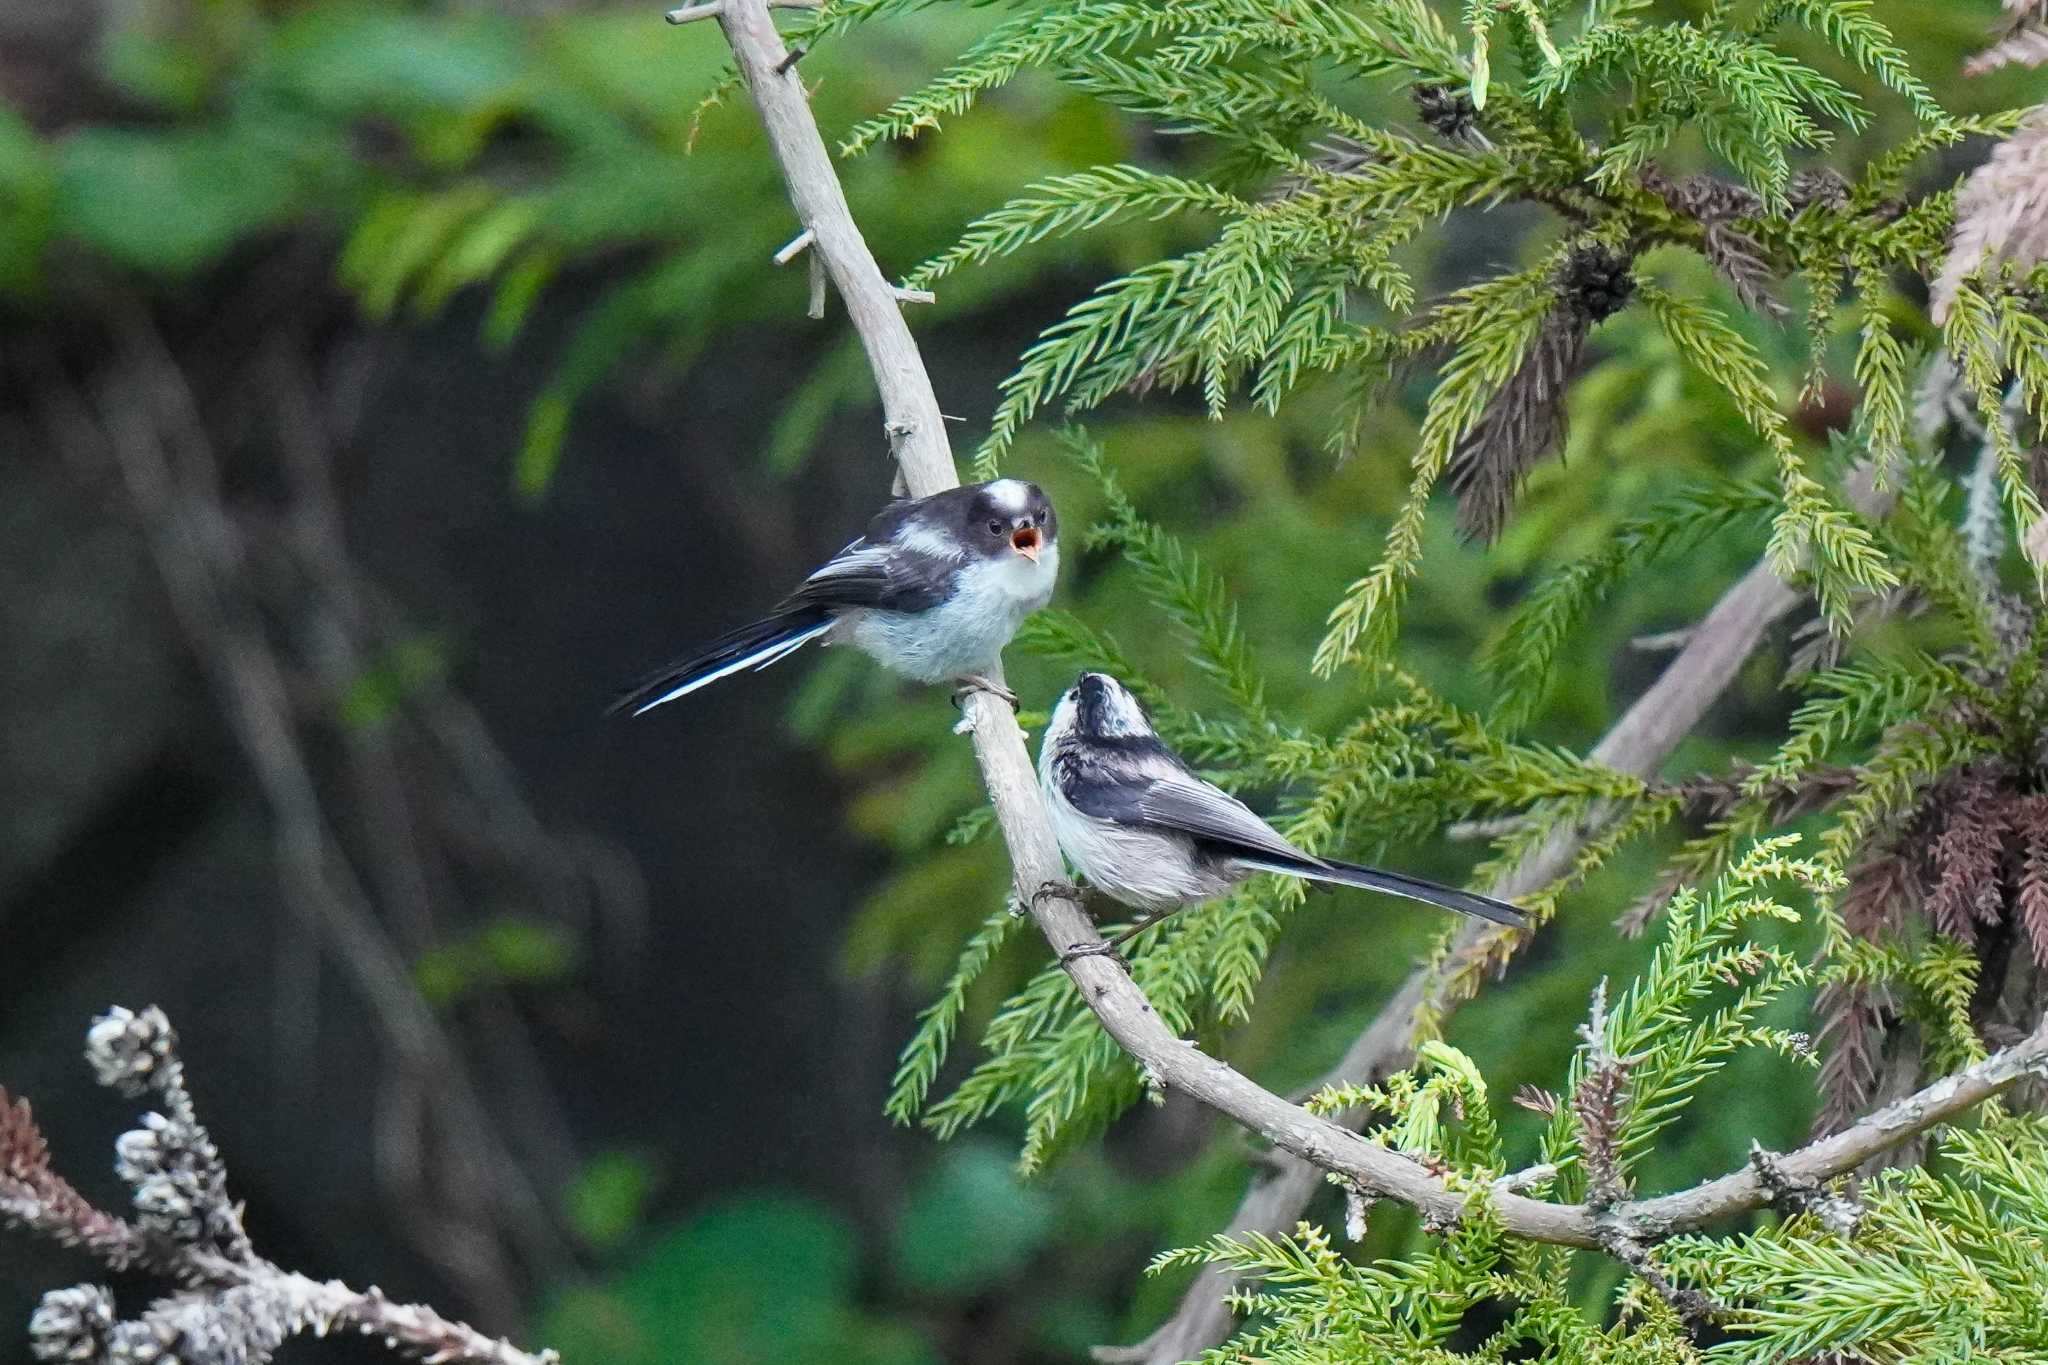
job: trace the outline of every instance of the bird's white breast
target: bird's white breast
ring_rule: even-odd
[[[922,682],[939,682],[990,671],[1026,616],[1049,602],[1057,579],[1058,545],[1047,545],[1035,563],[1019,554],[966,563],[958,573],[951,596],[934,608],[914,615],[876,610],[853,610],[842,616],[842,629],[851,642],[896,671]]]

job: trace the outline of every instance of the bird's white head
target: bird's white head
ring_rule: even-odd
[[[1065,726],[1091,739],[1104,740],[1151,738],[1155,733],[1138,699],[1116,679],[1104,673],[1083,673],[1062,697],[1053,717],[1057,727],[1064,718]]]
[[[1018,557],[1034,566],[1048,560],[1048,567],[1056,566],[1057,519],[1044,492],[1034,484],[1017,479],[999,479],[961,489],[962,543],[985,555],[1008,561]]]

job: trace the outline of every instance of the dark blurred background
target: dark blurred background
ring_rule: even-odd
[[[807,323],[802,272],[768,263],[794,227],[744,99],[700,109],[723,64],[715,31],[665,29],[655,8],[549,3],[0,0],[0,1086],[32,1098],[68,1175],[117,1204],[108,1151],[129,1106],[91,1086],[79,1053],[87,1019],[113,1002],[168,1010],[260,1247],[289,1266],[423,1298],[579,1360],[1053,1361],[1144,1332],[1179,1287],[1140,1275],[1152,1253],[1214,1231],[1242,1188],[1244,1147],[1177,1103],[1131,1116],[1107,1144],[1020,1185],[1003,1127],[945,1145],[886,1125],[879,1108],[910,1020],[1002,891],[1000,849],[944,838],[977,801],[944,697],[904,691],[856,660],[804,657],[629,724],[601,714],[615,685],[766,603],[859,529],[890,475],[866,373],[838,313]],[[1304,666],[1334,591],[1373,554],[1403,481],[1412,417],[1395,403],[1353,461],[1327,459],[1317,406],[1214,423],[1161,398],[1117,408],[1099,430],[1148,513],[1196,540],[1238,596],[1281,703],[1310,723],[1347,705]],[[1452,696],[1529,572],[1587,549],[1646,496],[1704,468],[1740,473],[1756,460],[1739,422],[1654,336],[1618,321],[1565,462],[1537,477],[1524,516],[1490,557],[1435,524],[1406,659]],[[1025,81],[943,134],[846,162],[849,193],[887,271],[905,271],[1034,176],[1116,160],[1174,161],[1188,149],[1056,87]],[[1140,222],[957,277],[914,319],[942,401],[971,443],[1019,351],[1091,285],[1195,231]],[[1428,940],[1412,916],[1368,930],[1322,899],[1304,914],[1233,1054],[1282,1085],[1325,1067]],[[1659,665],[1627,639],[1688,622],[1760,547],[1733,543],[1626,590],[1539,722],[1545,739],[1587,745]],[[1458,1040],[1492,1063],[1546,1067],[1568,1050],[1579,985],[1545,985],[1542,954],[1576,954],[1575,982],[1638,952],[1605,931],[1649,852],[1607,877]],[[805,60],[828,137],[917,83],[990,23],[986,12],[940,8],[841,42]],[[1199,680],[1101,556],[1070,554],[1066,596],[1199,699]],[[1520,210],[1454,222],[1414,249],[1425,276],[1445,285],[1526,254],[1546,225]],[[85,1260],[0,1235],[0,1360],[26,1359],[26,1316],[41,1291],[93,1275]],[[1769,734],[1786,710],[1764,660],[1681,760],[1708,764]],[[1723,1125],[1678,1133],[1669,1161],[1718,1170],[1752,1134],[1800,1131],[1735,1078]],[[1980,39],[1989,2],[1888,15],[1936,72]],[[1010,463],[1050,487],[1076,529],[1097,495],[1037,436]],[[1417,871],[1461,876],[1470,847],[1398,851]],[[1804,352],[1795,328],[1754,338],[1790,374]],[[1020,937],[991,975],[998,988],[1043,957]],[[1062,680],[1019,660],[1027,703]]]

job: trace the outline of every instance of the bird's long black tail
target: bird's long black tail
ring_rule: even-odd
[[[627,711],[636,716],[744,669],[765,667],[828,631],[834,622],[824,609],[806,608],[781,613],[730,631],[698,651],[650,675],[614,701],[608,709],[612,715]]]
[[[1510,904],[1473,892],[1447,887],[1426,880],[1351,863],[1325,859],[1297,862],[1238,854],[1238,860],[1248,866],[1307,879],[1368,889],[1431,904],[1451,911],[1518,928],[1527,926],[1527,914]]]

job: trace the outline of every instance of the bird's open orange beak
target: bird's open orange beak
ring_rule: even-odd
[[[1034,562],[1037,561],[1042,543],[1040,531],[1036,528],[1027,526],[1014,531],[1011,538],[1012,547],[1018,552]]]

